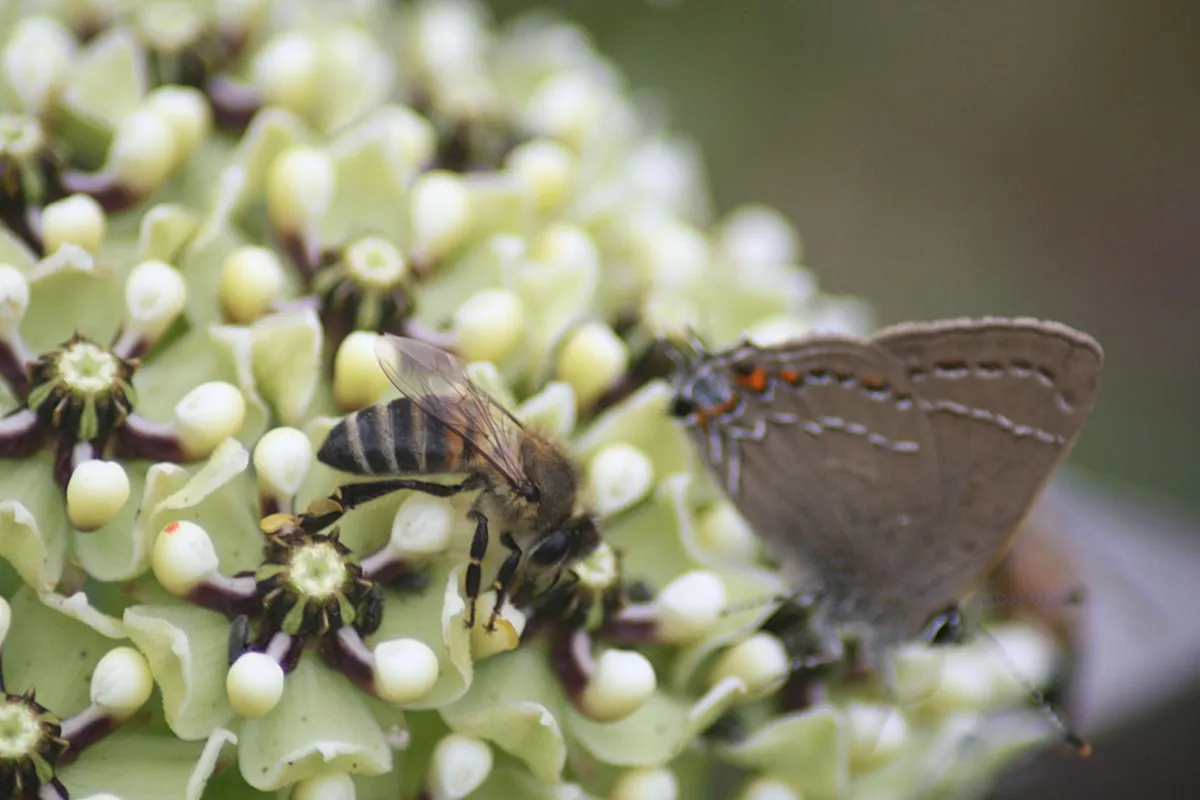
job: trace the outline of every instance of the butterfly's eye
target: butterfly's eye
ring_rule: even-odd
[[[677,418],[684,418],[689,416],[697,410],[697,405],[691,400],[683,396],[676,396],[670,407],[670,414]]]

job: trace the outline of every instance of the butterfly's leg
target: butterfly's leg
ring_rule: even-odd
[[[517,570],[523,553],[510,534],[506,533],[501,538],[501,542],[509,549],[509,553],[499,570],[493,585],[496,592],[496,598],[485,630],[490,632],[494,630],[496,621],[510,588],[514,588]]]
[[[482,574],[482,562],[486,554],[489,541],[488,521],[485,515],[473,509],[468,515],[476,524],[469,552],[470,558],[466,573],[466,591],[468,602],[468,614],[466,622],[466,628],[473,628],[475,621],[476,603],[481,590]]]

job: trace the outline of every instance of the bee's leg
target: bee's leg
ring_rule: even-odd
[[[517,570],[523,553],[510,534],[506,533],[501,536],[501,542],[510,550],[509,554],[499,569],[493,585],[496,591],[496,596],[492,611],[485,629],[489,632],[494,631],[496,619],[499,615],[508,593],[514,584]]]
[[[466,577],[466,590],[468,601],[468,616],[466,622],[466,628],[473,628],[475,621],[476,603],[481,590],[482,562],[486,554],[489,541],[488,520],[482,513],[472,510],[468,516],[474,519],[476,525],[470,549],[470,562],[467,568]]]
[[[457,484],[443,484],[407,478],[395,478],[347,484],[339,487],[332,495],[312,502],[304,514],[299,515],[299,526],[310,533],[322,530],[335,522],[349,510],[390,493],[402,490],[412,490],[439,497],[447,497],[479,488],[483,484],[479,478],[473,476]]]

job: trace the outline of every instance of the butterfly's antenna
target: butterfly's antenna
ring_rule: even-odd
[[[978,602],[985,607],[1047,607],[1074,606],[1082,604],[1085,600],[1085,591],[1083,586],[1077,586],[1061,592],[1051,592],[1028,595],[986,595],[979,598]]]
[[[1017,666],[1007,654],[998,639],[980,624],[976,629],[992,642],[999,657],[1006,665],[1010,673],[1020,684],[1034,704],[1040,709],[1058,731],[1064,740],[1082,757],[1090,757],[1092,750],[1091,745],[1071,728],[1062,713],[1047,699],[1045,695]]]

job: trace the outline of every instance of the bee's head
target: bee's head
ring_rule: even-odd
[[[530,490],[523,494],[523,499],[536,508],[536,515],[542,528],[550,528],[558,525],[569,518],[574,510],[579,479],[572,461],[557,443],[537,435],[530,435],[522,442],[521,449],[522,465]]]
[[[586,513],[569,518],[566,523],[545,533],[534,542],[527,552],[528,563],[531,568],[537,571],[560,570],[592,553],[601,542],[601,537],[594,518]]]

